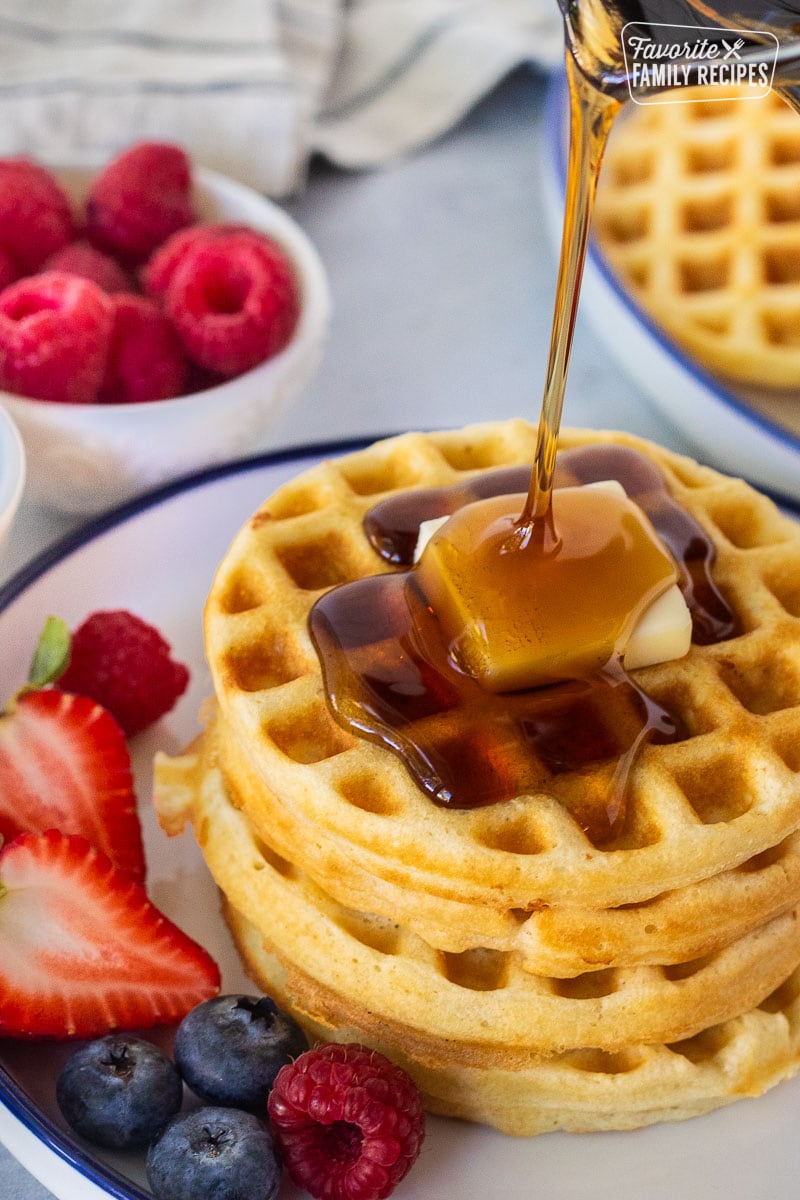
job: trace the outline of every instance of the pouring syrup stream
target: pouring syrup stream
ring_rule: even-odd
[[[549,353],[530,490],[519,523],[519,542],[524,546],[534,535],[535,526],[545,521],[550,510],[558,440],[568,369],[597,182],[604,149],[614,119],[621,105],[619,101],[598,89],[580,71],[571,54],[567,50],[566,61],[570,101],[570,140],[564,222]]]

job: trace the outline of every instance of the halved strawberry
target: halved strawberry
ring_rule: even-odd
[[[111,714],[90,699],[53,690],[26,692],[0,717],[0,835],[7,842],[23,832],[40,832],[56,828],[66,834],[80,834],[109,856],[116,865],[141,882],[144,878],[145,864],[127,746],[124,735]]]
[[[0,852],[0,1035],[19,1037],[91,1038],[114,1029],[132,1030],[180,1020],[192,1007],[218,993],[220,978],[218,968],[207,952],[169,921],[149,900],[144,889],[83,838],[50,830],[41,834],[23,834]]]

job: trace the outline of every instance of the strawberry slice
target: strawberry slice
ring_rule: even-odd
[[[196,1004],[218,993],[220,978],[218,968],[209,955],[154,907],[143,888],[83,838],[50,830],[41,834],[23,834],[0,852],[0,1035],[19,1037],[91,1038],[117,1028],[129,1030],[178,1021]]]
[[[123,733],[111,715],[90,699],[50,690],[23,693],[7,712],[0,714],[0,836],[7,842],[23,832],[40,832],[55,828],[66,834],[79,834],[109,856],[115,864],[140,882],[144,879],[145,863],[127,746]]]

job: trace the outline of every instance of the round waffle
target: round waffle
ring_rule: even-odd
[[[501,1052],[496,1061],[470,1064],[460,1061],[426,1063],[410,1056],[402,1039],[396,1044],[387,1028],[365,1033],[362,1028],[333,1023],[313,1014],[316,1002],[307,1003],[303,980],[294,972],[291,976],[266,946],[258,929],[230,905],[224,907],[230,930],[251,977],[280,1003],[292,1008],[312,1039],[367,1042],[403,1066],[415,1080],[430,1112],[492,1125],[511,1136],[528,1136],[560,1129],[573,1132],[632,1129],[659,1121],[687,1119],[748,1096],[756,1096],[796,1072],[800,1051],[800,969],[758,1007],[677,1043],[628,1047],[614,1054],[591,1049],[576,1050],[544,1060],[507,1062]]]
[[[484,809],[457,810],[434,806],[394,754],[343,729],[331,716],[308,626],[309,609],[328,587],[391,569],[371,550],[362,522],[373,504],[407,489],[452,484],[488,468],[531,461],[534,431],[520,421],[447,433],[402,436],[313,469],[278,491],[242,529],[220,568],[206,607],[206,641],[216,694],[204,736],[180,759],[157,759],[156,804],[165,830],[178,833],[188,818],[223,894],[233,936],[251,973],[321,1036],[367,1040],[409,1068],[434,1111],[485,1121],[520,1135],[551,1129],[622,1128],[701,1113],[743,1094],[756,1094],[797,1069],[800,1029],[800,533],[748,486],[627,435],[568,432],[564,446],[611,440],[643,452],[661,467],[670,493],[706,528],[717,550],[714,577],[736,615],[739,631],[725,642],[693,647],[685,659],[636,672],[641,688],[680,719],[681,739],[669,745],[646,745],[633,767],[624,822],[610,841],[596,841],[548,791],[523,794]]]
[[[291,976],[303,977],[303,1002],[331,1024],[352,1026],[374,1035],[395,1025],[396,1042],[421,1061],[434,1062],[447,1045],[447,1056],[472,1065],[502,1057],[507,1063],[588,1047],[614,1053],[630,1045],[684,1039],[755,1006],[781,984],[800,961],[800,922],[795,908],[703,958],[671,967],[646,966],[592,973],[568,981],[530,974],[513,954],[477,947],[458,955],[438,951],[395,920],[343,907],[293,864],[277,858],[257,838],[243,813],[229,802],[220,772],[199,756],[184,759],[185,780],[179,790],[211,872],[230,904],[252,923]],[[171,785],[161,776],[160,795]]]
[[[259,804],[246,808],[263,849],[302,868],[325,890],[350,909],[372,909],[403,924],[437,949],[457,954],[475,947],[516,952],[524,970],[567,978],[595,969],[646,964],[668,965],[685,962],[713,951],[794,906],[800,893],[800,833],[791,834],[786,840],[730,870],[643,902],[605,910],[573,905],[535,905],[533,911],[496,909],[489,898],[485,904],[466,904],[436,895],[410,891],[387,880],[378,881],[341,856],[327,855],[311,823],[294,820],[268,787],[259,782]],[[245,808],[240,783],[232,772],[225,769],[224,738],[219,737],[219,721],[211,717],[203,739],[204,761],[222,769],[226,791],[238,808]],[[175,782],[158,790],[163,823]]]
[[[708,368],[731,378],[763,386],[795,389],[800,383],[800,123],[796,114],[774,93],[761,100],[744,100],[736,89],[712,88],[682,91],[679,102],[637,106],[617,123],[610,138],[597,195],[593,230],[604,255],[628,290],[674,339]],[[705,102],[687,102],[705,94]]]
[[[196,753],[158,765],[160,803],[175,822],[191,816],[211,869],[227,896],[223,909],[246,968],[259,986],[295,1012],[313,1038],[366,1041],[405,1067],[418,1082],[430,1111],[491,1124],[512,1135],[528,1135],[554,1130],[622,1129],[697,1115],[741,1097],[758,1094],[796,1071],[800,1049],[800,969],[785,975],[785,964],[776,970],[777,985],[744,1011],[674,1038],[665,1023],[663,1040],[602,1049],[590,1044],[546,1055],[536,1043],[542,991],[533,988],[521,1027],[527,1041],[508,1043],[493,1038],[496,1007],[485,1003],[505,987],[494,974],[497,960],[472,957],[457,974],[447,975],[447,958],[429,953],[395,925],[332,903],[293,867],[265,851],[241,814],[227,802],[220,774]],[[698,974],[703,989],[714,981],[701,963],[693,973],[669,981],[674,990]],[[563,1009],[579,1009],[593,998],[578,991],[561,999]],[[437,1036],[435,1017],[444,1011],[444,1035]],[[470,1009],[475,1029],[464,1028],[464,1014]],[[413,1025],[415,1005],[428,1008]],[[478,1029],[479,1041],[459,1038]],[[453,1013],[455,991],[464,995]]]
[[[739,619],[741,635],[716,645],[694,646],[687,658],[635,673],[643,689],[680,717],[687,735],[675,744],[645,747],[633,769],[625,824],[612,842],[596,846],[563,806],[547,793],[519,796],[500,805],[467,811],[436,807],[418,788],[395,755],[340,728],[328,711],[320,669],[306,623],[315,599],[330,586],[388,569],[364,537],[362,519],[374,502],[405,488],[453,483],[480,469],[531,461],[534,432],[522,421],[439,434],[405,435],[312,469],[278,491],[238,534],[219,571],[205,611],[207,649],[221,718],[221,763],[254,827],[266,828],[270,794],[277,798],[295,832],[289,856],[329,887],[337,871],[353,883],[360,873],[373,881],[373,906],[390,916],[397,889],[507,914],[545,904],[603,909],[640,903],[737,867],[781,843],[800,826],[800,534],[794,525],[748,486],[627,435],[571,432],[562,439],[567,446],[609,439],[641,450],[660,464],[671,492],[708,530],[718,549],[714,575]]]

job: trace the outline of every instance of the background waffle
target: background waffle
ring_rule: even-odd
[[[636,299],[674,339],[708,368],[734,379],[768,387],[793,388],[800,386],[800,118],[774,92],[762,100],[737,99],[737,90],[715,87],[681,92],[681,102],[636,106],[617,122],[610,139],[599,184],[594,222],[595,236],[607,260]],[[688,103],[689,95],[710,97],[704,103]]]
[[[375,501],[403,488],[453,482],[476,470],[532,460],[533,431],[520,421],[445,434],[405,435],[315,468],[277,492],[239,533],[219,571],[206,608],[206,642],[221,717],[220,760],[255,828],[267,827],[259,815],[274,794],[297,833],[293,848],[305,868],[329,888],[348,863],[374,881],[375,902],[390,916],[394,888],[507,913],[548,903],[603,909],[642,902],[743,864],[784,841],[800,823],[800,532],[767,501],[743,484],[628,436],[567,432],[565,446],[611,439],[644,451],[662,466],[671,492],[709,531],[718,548],[715,577],[738,616],[742,635],[717,645],[693,647],[687,659],[637,672],[640,685],[681,719],[688,735],[676,744],[646,747],[633,770],[626,822],[613,842],[595,846],[565,808],[546,794],[521,796],[499,805],[465,812],[437,807],[419,790],[394,754],[344,731],[328,713],[317,655],[308,636],[307,615],[317,596],[330,585],[387,569],[363,536],[362,518]]]

